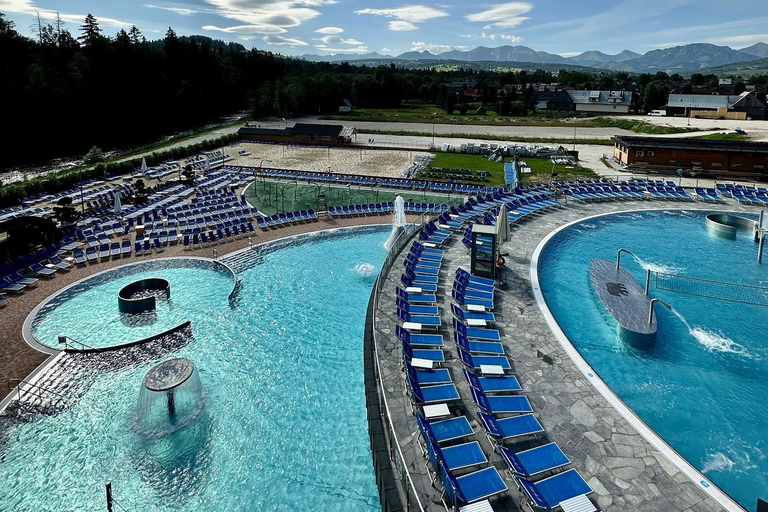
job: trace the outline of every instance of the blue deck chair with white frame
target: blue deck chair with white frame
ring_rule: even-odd
[[[439,281],[439,276],[433,276],[422,274],[418,275],[413,271],[411,267],[405,265],[404,269],[404,273],[411,281],[415,286],[419,286],[423,284],[437,285]]]
[[[486,464],[488,461],[479,444],[477,441],[470,441],[466,443],[441,448],[439,444],[427,434],[424,438],[427,449],[428,460],[434,470],[434,475],[430,477],[433,482],[441,469],[451,472]]]
[[[468,384],[472,387],[480,390],[487,394],[502,393],[517,392],[522,390],[521,386],[516,376],[512,375],[492,376],[478,376],[466,369],[461,369]]]
[[[533,412],[531,405],[526,396],[514,395],[490,396],[477,389],[470,387],[470,393],[473,401],[479,408],[485,412],[493,414],[520,414]]]
[[[496,450],[502,457],[507,465],[510,476],[522,476],[528,479],[533,479],[545,473],[553,472],[562,468],[571,462],[554,441],[550,443],[519,452],[515,452],[504,446],[497,446]]]
[[[454,330],[453,337],[455,343],[466,351],[473,355],[480,354],[496,355],[496,356],[505,354],[503,344],[499,342],[492,342],[469,340],[458,332]]]
[[[415,291],[419,293],[424,292],[436,293],[438,284],[422,282],[424,281],[417,282],[410,278],[408,274],[401,274],[401,283],[408,289],[418,289],[416,290],[405,290],[410,292]]]
[[[535,436],[544,432],[544,429],[533,414],[529,413],[505,418],[496,418],[490,414],[478,410],[477,416],[489,440],[494,444],[502,443],[506,441],[530,435]]]
[[[488,329],[472,327],[469,327],[455,317],[452,320],[453,326],[455,330],[468,339],[487,341],[500,341],[501,336],[499,331],[494,329]]]
[[[449,510],[448,503],[451,507],[450,510],[457,511],[461,506],[492,497],[509,490],[495,467],[491,466],[458,477],[446,470],[441,470],[443,485],[443,496],[445,508]]]
[[[454,384],[442,384],[422,387],[415,379],[408,375],[406,379],[411,396],[414,402],[424,404],[460,401],[461,398]]]
[[[404,364],[409,377],[413,379],[421,386],[427,386],[431,385],[452,383],[452,379],[448,370],[441,368],[429,370],[415,369],[407,361]]]
[[[441,319],[439,316],[423,315],[413,315],[408,312],[398,307],[398,317],[404,322],[417,323],[424,327],[428,327],[438,329],[441,325]]]
[[[441,363],[445,362],[444,352],[440,348],[434,349],[425,349],[413,348],[410,343],[402,339],[401,340],[404,360],[409,361],[415,358],[431,361],[434,363]]]
[[[479,320],[483,321],[487,323],[491,323],[495,321],[495,316],[493,312],[483,311],[464,311],[462,308],[455,304],[451,304],[452,315],[464,323],[471,326],[475,322]]]
[[[465,416],[453,417],[448,419],[432,422],[428,422],[418,410],[415,413],[420,430],[427,433],[438,443],[444,443],[466,438],[473,435],[474,431]]]
[[[511,370],[511,366],[506,356],[490,355],[482,355],[472,354],[459,345],[457,348],[462,363],[473,370],[480,370],[484,366],[500,366],[504,371]]]
[[[423,315],[439,315],[439,307],[436,305],[411,305],[406,301],[398,297],[396,300],[396,304],[398,308],[402,309],[412,314]]]
[[[466,296],[454,287],[452,290],[451,294],[454,300],[460,305],[468,309],[470,308],[481,307],[487,310],[494,310],[494,303],[492,299],[480,299]]]
[[[458,267],[455,273],[457,275],[461,275],[466,277],[471,282],[479,284],[491,285],[492,286],[496,284],[494,279],[477,276],[473,275],[465,269]]]
[[[515,483],[524,493],[527,501],[533,510],[550,511],[559,507],[561,502],[581,496],[585,497],[593,491],[580,474],[573,468],[536,482],[520,476],[514,476]]]
[[[422,303],[434,304],[437,302],[435,294],[431,293],[411,293],[397,286],[396,289],[396,295],[404,300],[410,304],[424,304]]]
[[[441,334],[423,334],[411,333],[400,325],[396,325],[395,328],[397,337],[412,346],[431,347],[443,347],[443,338]]]

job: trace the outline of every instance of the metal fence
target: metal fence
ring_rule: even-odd
[[[380,332],[379,328],[376,324],[376,313],[379,309],[379,298],[385,283],[387,276],[403,249],[421,229],[433,214],[426,213],[421,215],[415,224],[409,224],[401,233],[392,245],[382,267],[373,289],[373,302],[372,327],[374,362],[374,371],[379,397],[379,411],[384,420],[385,430],[390,460],[393,466],[393,471],[398,480],[399,488],[405,498],[405,510],[424,512],[425,509],[420,500],[411,475],[408,469],[390,413],[381,377],[381,370],[378,352],[378,336]]]
[[[664,273],[655,273],[655,287],[662,290],[726,301],[763,306],[768,306],[768,288],[741,284],[717,281]]]

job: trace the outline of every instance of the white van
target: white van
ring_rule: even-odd
[[[666,110],[653,110],[646,115],[650,116],[666,116]]]

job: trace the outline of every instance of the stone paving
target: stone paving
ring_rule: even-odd
[[[700,209],[756,212],[755,208],[741,207],[734,202],[724,205],[644,201],[634,202],[587,204],[571,204],[522,222],[513,228],[512,241],[503,247],[510,253],[506,258],[507,291],[497,290],[494,303],[497,320],[494,327],[500,330],[507,355],[537,418],[546,430],[549,440],[557,442],[594,491],[591,500],[605,511],[662,511],[704,512],[724,510],[718,504],[639,434],[586,379],[563,349],[547,325],[532,293],[529,267],[532,254],[542,239],[553,230],[571,221],[597,214],[640,209]],[[402,268],[401,258],[386,277],[376,316],[377,338],[383,385],[396,431],[422,504],[429,511],[443,510],[438,489],[432,486],[417,442],[419,435],[410,400],[406,394],[400,342],[393,333],[398,321],[395,305],[395,290]],[[457,267],[470,268],[470,258],[457,233],[447,244],[437,294],[441,302],[442,332],[445,342],[446,366],[462,398],[462,405],[451,408],[454,415],[465,415],[490,462],[503,474],[510,491],[493,500],[494,510],[519,510],[524,501],[478,422],[452,338],[450,305],[452,280]],[[525,443],[507,444],[516,451],[528,448]]]

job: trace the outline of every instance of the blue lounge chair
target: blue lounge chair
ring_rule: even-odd
[[[421,430],[429,435],[438,443],[448,442],[467,437],[475,434],[471,426],[465,416],[455,417],[430,423],[416,410],[417,422]]]
[[[417,358],[431,361],[434,363],[441,363],[445,361],[444,354],[441,349],[414,349],[406,340],[401,340],[404,360],[411,361],[413,358]]]
[[[76,250],[74,251],[73,252],[73,256],[77,265],[85,265],[86,263],[86,259],[84,254],[82,250]]]
[[[453,339],[455,343],[466,351],[473,355],[478,354],[504,355],[504,346],[499,342],[490,342],[469,340],[458,332],[454,331]]]
[[[517,485],[524,493],[528,502],[533,509],[547,511],[553,510],[558,507],[560,503],[566,500],[590,494],[592,490],[589,486],[575,469],[571,469],[534,483],[526,478],[518,476],[514,478]]]
[[[443,347],[443,339],[441,334],[417,334],[411,333],[399,325],[395,325],[397,337],[413,346]]]
[[[569,464],[569,460],[556,443],[552,442],[547,444],[516,453],[504,446],[497,446],[496,450],[502,457],[507,465],[511,477],[517,475],[530,479],[544,473],[557,470]]]
[[[130,255],[131,251],[131,244],[130,240],[124,240],[121,245],[121,256]]]
[[[431,464],[435,471],[435,476],[441,470],[452,472],[471,467],[485,464],[488,462],[486,457],[477,441],[472,441],[465,443],[448,447],[440,447],[438,443],[428,435],[424,437],[427,448],[427,453]]]
[[[518,395],[504,396],[488,396],[483,392],[470,386],[470,392],[473,402],[482,410],[488,413],[495,414],[512,414],[531,413],[532,409],[527,397]]]
[[[36,286],[38,282],[38,278],[28,278],[21,275],[21,274],[17,272],[11,274],[6,277],[6,280],[11,283],[17,284],[21,284],[31,288]]]
[[[53,277],[57,270],[58,269],[43,267],[39,262],[33,264],[29,266],[29,270],[35,273],[37,276],[51,278],[49,277]]]
[[[486,299],[482,299],[467,297],[459,291],[454,287],[452,290],[452,296],[455,301],[459,304],[465,307],[474,306],[480,306],[486,309],[494,310],[493,300]]]
[[[407,381],[413,400],[417,403],[427,404],[439,402],[445,402],[461,400],[458,392],[454,384],[444,384],[421,387],[416,380],[408,376]]]
[[[508,489],[495,467],[491,466],[462,476],[457,477],[446,470],[441,471],[444,488],[443,495],[456,511],[460,505],[471,503],[491,497],[504,492]]]
[[[0,280],[0,290],[4,292],[9,292],[20,293],[27,287],[24,284],[12,283],[4,279]]]
[[[452,321],[454,329],[467,339],[471,339],[487,341],[500,341],[500,334],[498,330],[492,329],[486,329],[469,327],[454,317]]]
[[[411,322],[421,324],[422,326],[426,326],[435,328],[439,328],[441,325],[441,319],[439,316],[421,315],[413,315],[406,311],[398,307],[398,317],[404,322]]]
[[[400,287],[396,287],[396,295],[406,301],[410,304],[421,304],[426,303],[433,304],[437,303],[435,294],[424,293],[416,294],[407,292]]]
[[[401,283],[407,288],[418,288],[420,292],[426,292],[435,293],[437,290],[437,284],[432,283],[428,283],[423,280],[416,282],[413,278],[409,277],[410,273],[401,274]],[[411,269],[406,266],[406,272]]]
[[[400,298],[396,298],[396,303],[397,307],[412,314],[425,315],[439,315],[439,307],[435,305],[411,305],[406,301]]]
[[[451,309],[452,313],[456,318],[465,323],[469,320],[483,320],[490,323],[495,321],[495,317],[494,313],[490,312],[471,312],[465,311],[455,304],[451,304]]]
[[[524,414],[517,416],[499,419],[494,417],[490,414],[478,411],[477,416],[489,439],[495,443],[500,443],[510,439],[530,435],[536,435],[544,432],[544,429],[533,414]]]
[[[447,369],[419,370],[415,369],[407,362],[405,362],[405,368],[409,378],[413,379],[421,386],[425,386],[439,384],[445,384],[453,382]]]
[[[465,378],[470,386],[487,394],[522,391],[518,380],[514,375],[494,376],[487,376],[479,377],[466,369],[462,369]]]
[[[484,365],[491,365],[500,366],[505,370],[511,370],[511,366],[508,359],[504,356],[484,355],[475,355],[468,352],[462,347],[460,345],[457,347],[461,361],[468,367],[474,370],[479,370]]]

